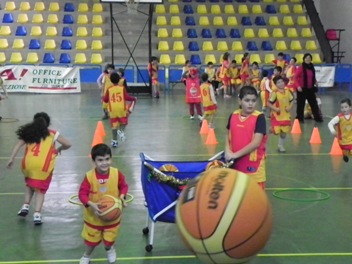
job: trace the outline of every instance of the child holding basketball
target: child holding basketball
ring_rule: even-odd
[[[112,84],[110,80],[110,74],[115,70],[115,66],[112,64],[107,64],[102,74],[98,77],[97,82],[99,88],[101,92],[101,99],[104,95],[108,87],[112,86]],[[103,115],[102,119],[104,120],[109,118],[107,108],[107,104],[102,101],[102,106],[104,114]]]
[[[217,110],[217,103],[216,101],[214,89],[212,85],[209,81],[208,73],[204,73],[201,75],[201,79],[202,83],[200,87],[201,93],[201,98],[204,111],[204,118],[208,120],[209,124],[210,127],[214,128],[214,116]]]
[[[271,110],[271,126],[270,131],[275,135],[279,135],[278,148],[278,152],[282,153],[286,152],[284,145],[287,133],[290,132],[291,126],[291,116],[290,112],[294,103],[294,99],[293,95],[289,89],[285,87],[285,83],[282,76],[276,76],[273,80],[277,88],[277,91],[272,92],[268,102],[268,106]]]
[[[22,162],[22,171],[25,177],[26,188],[25,190],[24,203],[17,215],[24,217],[28,214],[31,201],[35,193],[35,211],[33,217],[34,225],[41,225],[42,223],[41,211],[46,193],[50,185],[54,168],[56,156],[61,153],[62,150],[65,150],[71,147],[70,142],[62,136],[61,136],[59,132],[48,128],[50,124],[50,118],[45,112],[41,112],[34,115],[33,121],[20,127],[16,132],[18,136],[19,140],[13,149],[11,156],[7,163],[7,168],[12,168],[16,156],[20,149],[25,145],[25,153]],[[56,147],[54,142],[58,142],[60,146]]]
[[[239,92],[239,101],[240,109],[236,110],[230,115],[227,126],[228,131],[225,143],[225,160],[235,160],[232,168],[247,174],[257,181],[261,188],[265,189],[266,174],[265,167],[265,158],[267,137],[266,132],[266,123],[264,114],[256,110],[256,106],[258,98],[257,90],[251,86],[243,86]]]
[[[104,221],[99,218],[99,214],[101,213],[98,202],[106,193],[116,198],[120,198],[125,207],[125,200],[128,190],[128,185],[122,172],[116,168],[111,167],[112,159],[111,149],[105,144],[96,144],[91,151],[91,157],[94,164],[95,168],[87,172],[80,186],[79,193],[79,198],[83,205],[83,217],[84,223],[82,232],[82,236],[86,245],[86,249],[80,261],[80,264],[90,264],[90,257],[95,248],[102,241],[104,244],[109,263],[115,263],[116,259],[116,252],[113,246],[118,234],[120,226],[120,218],[111,222]]]
[[[116,73],[111,73],[110,79],[113,85],[108,88],[103,98],[103,101],[108,104],[108,111],[110,118],[110,122],[112,129],[112,139],[111,144],[113,148],[118,146],[117,136],[118,134],[122,143],[126,139],[124,131],[128,123],[128,116],[132,111],[135,103],[137,99],[129,95],[123,85],[119,84],[120,76]],[[132,102],[132,106],[128,107],[126,101]]]
[[[201,94],[199,77],[197,68],[191,68],[188,73],[183,76],[185,78],[186,82],[186,103],[190,105],[189,106],[190,119],[194,120],[194,115],[195,113],[194,108],[195,108],[197,112],[198,118],[200,121],[204,118],[202,117],[201,102]]]
[[[340,113],[336,116],[328,123],[328,127],[332,135],[336,137],[341,148],[343,153],[343,160],[348,163],[349,158],[352,154],[352,129],[351,131],[352,123],[352,106],[350,98],[345,98],[340,101]]]

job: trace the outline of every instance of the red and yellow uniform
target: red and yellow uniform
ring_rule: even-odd
[[[248,154],[237,159],[232,168],[247,174],[257,181],[261,185],[266,181],[265,160],[266,146],[267,136],[265,130],[265,118],[263,114],[259,111],[255,111],[250,115],[246,117],[241,116],[241,110],[237,110],[232,113],[229,121],[228,128],[228,134],[230,150],[233,152],[236,152],[242,149],[249,144],[252,140],[254,134],[260,130],[264,135],[263,139],[259,147]],[[258,128],[259,117],[264,124],[262,128]]]
[[[287,86],[290,90],[292,92],[296,92],[297,88],[297,84],[296,84],[294,76],[297,68],[296,67],[295,65],[291,65],[287,68],[286,75],[287,79],[288,77],[288,82]]]
[[[104,96],[103,101],[107,103],[108,104],[108,108],[107,109],[109,113],[110,121],[112,127],[115,128],[119,126],[119,124],[122,124],[127,125],[128,123],[128,107],[126,101],[131,101],[135,102],[137,98],[129,96],[124,86],[120,85],[113,85],[107,89],[106,93]]]
[[[201,92],[201,99],[205,115],[211,115],[216,113],[217,108],[217,104],[213,102],[211,95],[211,92],[212,86],[210,83],[206,82],[202,84],[201,84],[200,88]]]
[[[110,79],[110,73],[104,73],[103,82],[102,97],[104,96],[108,88],[112,86],[113,85]],[[109,105],[102,100],[102,105],[103,109],[107,110],[108,106]]]
[[[201,103],[201,94],[199,80],[198,76],[197,78],[196,78],[187,77],[186,80],[186,103]]]
[[[277,91],[278,89],[276,85],[273,80],[276,76],[277,75],[272,75],[270,82],[270,85],[273,92]]]
[[[233,85],[237,85],[241,84],[240,73],[239,68],[235,66],[236,67],[232,67],[229,69],[231,78],[231,84]]]
[[[248,82],[249,76],[249,59],[244,59],[241,66],[240,72],[240,76],[242,84],[244,85]]]
[[[148,69],[149,75],[152,81],[153,86],[154,85],[158,84],[158,65],[157,65],[150,63],[148,65]]]
[[[258,89],[261,81],[260,78],[260,69],[251,69],[251,82],[254,87]]]
[[[84,205],[83,214],[84,226],[82,231],[82,235],[87,245],[94,246],[98,245],[103,240],[105,245],[110,246],[113,244],[117,236],[120,222],[120,218],[110,222],[103,221],[97,216],[92,208],[87,205],[88,201],[96,203],[106,194],[114,197],[119,198],[121,194],[126,195],[128,190],[128,186],[122,173],[116,168],[110,167],[108,175],[100,174],[94,169],[86,173],[85,177],[80,187],[79,194],[79,198]]]
[[[204,71],[204,72],[208,74],[208,81],[212,82],[213,81],[216,79],[216,69],[213,67],[214,68],[206,67]]]
[[[228,86],[230,85],[231,76],[230,75],[229,66],[230,64],[228,60],[224,60],[220,68],[219,76],[223,85]]]
[[[288,88],[286,88],[282,91],[279,90],[271,93],[269,100],[270,103],[280,110],[278,114],[276,111],[271,111],[271,132],[276,135],[280,133],[287,133],[290,131],[291,127],[291,116],[290,111],[285,110],[289,108],[291,103],[294,99],[293,95],[292,94]]]
[[[22,171],[25,177],[26,185],[32,188],[38,189],[45,194],[49,187],[51,181],[57,154],[55,147],[55,141],[59,134],[53,130],[49,130],[50,134],[43,140],[39,143],[33,143],[26,145],[25,152],[24,156],[22,160]]]
[[[282,72],[284,72],[285,67],[287,66],[287,62],[286,61],[282,59],[283,60],[280,60],[276,59],[272,61],[275,67],[276,66],[280,66],[282,68]]]
[[[341,113],[337,115],[339,117],[339,121],[337,125],[336,124],[337,130],[337,136],[339,144],[343,152],[343,155],[347,156],[351,156],[352,154],[352,119],[351,114],[348,120],[344,115],[344,114]]]
[[[261,81],[260,86],[260,95],[263,109],[265,107],[267,107],[270,94],[270,92],[267,88],[268,85],[270,89],[270,81],[268,77],[264,77]]]

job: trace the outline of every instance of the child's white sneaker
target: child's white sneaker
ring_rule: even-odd
[[[285,153],[286,151],[284,147],[280,145],[278,147],[278,152],[281,153]]]
[[[41,225],[43,222],[41,216],[42,215],[38,212],[35,212],[33,216],[33,219],[34,225]]]
[[[83,257],[81,258],[79,264],[89,264],[90,262],[90,258],[85,256],[81,256]]]
[[[111,146],[114,148],[116,148],[118,145],[118,141],[116,140],[112,140],[111,142]]]
[[[199,115],[198,114],[198,118],[201,122],[203,120],[203,116]]]
[[[115,248],[111,247],[113,248],[111,248],[105,252],[107,252],[107,258],[109,263],[112,264],[116,262],[116,253]]]
[[[18,215],[24,217],[28,214],[29,210],[29,204],[23,204],[23,205],[22,207],[18,213]]]
[[[193,114],[192,116],[191,114],[190,119],[193,120],[194,118]]]
[[[124,142],[126,139],[124,132],[121,130],[117,130],[117,134],[119,135],[121,141]]]

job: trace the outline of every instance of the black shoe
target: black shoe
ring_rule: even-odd
[[[0,115],[0,120],[1,122],[2,118]]]
[[[347,156],[343,156],[344,163],[345,161],[347,163],[349,161],[349,157]]]
[[[323,119],[315,119],[314,118],[315,122],[319,123],[323,123]]]

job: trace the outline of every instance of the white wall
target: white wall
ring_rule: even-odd
[[[350,37],[352,34],[352,0],[314,0],[316,7],[325,30],[329,28],[340,29],[345,29],[341,36],[340,49],[342,51],[346,51],[345,58],[341,61],[344,63],[352,63],[352,38]]]

